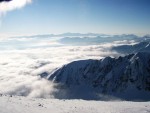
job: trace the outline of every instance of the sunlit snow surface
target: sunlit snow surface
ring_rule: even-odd
[[[7,96],[4,96],[0,97],[0,113],[150,113],[150,102],[136,102],[118,101],[95,101],[77,100],[67,100],[49,99],[41,99],[29,98],[13,96],[14,97]]]

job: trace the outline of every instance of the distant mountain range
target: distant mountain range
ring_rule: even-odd
[[[124,35],[114,35],[110,36],[106,35],[100,35],[92,37],[86,37],[88,36],[80,37],[79,36],[73,37],[65,37],[59,40],[60,43],[74,45],[79,45],[83,44],[81,45],[85,44],[83,45],[94,44],[106,43],[110,42],[108,43],[116,41],[130,40],[134,40],[139,42],[145,38],[142,38],[135,35],[129,34],[131,35],[127,35],[123,34]]]
[[[38,35],[24,36],[17,36],[20,38],[44,38],[57,37],[84,37],[89,36],[87,37],[92,36],[109,36],[105,34],[91,33],[84,33],[86,34],[80,33],[71,33],[67,32],[69,33],[55,34],[48,34]],[[12,37],[15,38],[17,37]]]
[[[75,61],[65,65],[57,70],[52,74],[47,77],[49,80],[59,84],[60,85],[56,87],[61,90],[59,91],[61,92],[57,93],[58,98],[63,98],[65,97],[61,97],[66,90],[67,90],[67,94],[66,98],[81,98],[86,99],[97,98],[101,95],[107,95],[112,96],[115,98],[119,98],[127,100],[150,100],[150,53],[146,52],[139,52],[135,54],[130,54],[124,57],[115,58],[107,57],[103,59],[97,60],[87,60]]]
[[[20,38],[26,38],[24,37],[28,38],[32,38],[33,36],[33,38],[42,37],[95,37],[99,36],[104,37],[111,37],[116,38],[114,37],[118,38],[129,39],[135,38],[139,38],[140,37],[133,34],[129,34],[115,35],[102,34],[96,33],[73,33],[67,32],[69,33],[55,34],[41,34],[37,35],[23,36],[17,36]],[[150,35],[147,35],[143,37],[144,39],[144,37],[149,38],[150,36]],[[15,36],[14,38],[16,38]]]

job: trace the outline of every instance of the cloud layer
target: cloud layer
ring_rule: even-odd
[[[0,14],[2,14],[12,10],[21,8],[25,6],[25,5],[30,3],[33,1],[31,0],[11,0],[13,1],[5,2],[0,2]]]
[[[110,56],[115,57],[121,55],[116,52],[110,50],[111,47],[115,45],[128,44],[130,43],[127,41],[119,41],[115,42],[96,45],[87,45],[83,46],[77,45],[79,46],[64,45],[60,44],[57,40],[55,40],[52,38],[43,38],[39,39],[35,38],[9,38],[7,39],[1,39],[0,42],[1,47],[0,48],[0,93],[18,95],[33,97],[53,97],[53,93],[56,89],[53,88],[54,84],[53,84],[46,79],[41,77],[40,75],[45,72],[49,74],[50,73],[52,72],[57,68],[63,65],[72,61],[86,59],[99,59],[103,57]]]

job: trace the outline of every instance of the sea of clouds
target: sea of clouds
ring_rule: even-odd
[[[61,44],[59,41],[60,38],[52,37],[43,38],[37,37],[25,37],[23,38],[17,37],[13,38],[0,39],[0,93],[5,94],[18,95],[32,97],[41,97],[46,98],[53,97],[53,93],[57,90],[54,88],[55,84],[40,76],[41,74],[45,72],[49,74],[53,72],[56,69],[67,63],[71,62],[72,61],[86,59],[100,59],[107,56],[116,57],[123,55],[111,50],[111,47],[119,45],[128,44],[132,44],[136,43],[132,40],[133,41],[127,41],[125,40],[121,41],[117,41],[106,43],[102,43],[94,45],[86,44],[88,45],[77,45],[79,46]]]

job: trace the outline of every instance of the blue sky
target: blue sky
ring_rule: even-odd
[[[140,35],[150,34],[150,0],[33,0],[32,3],[27,5],[23,8],[7,12],[8,13],[1,17],[0,34],[26,35],[35,34],[46,34],[55,33],[53,34],[68,32],[77,32],[84,33],[91,32],[96,33],[115,34],[132,33]]]

